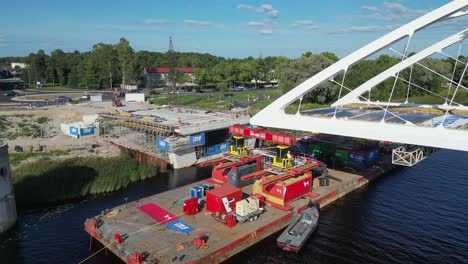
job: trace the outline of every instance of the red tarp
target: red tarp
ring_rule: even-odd
[[[154,203],[150,203],[137,207],[138,211],[139,210],[156,221],[157,222],[163,224],[177,219],[177,217]]]

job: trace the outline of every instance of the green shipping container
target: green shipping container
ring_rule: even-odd
[[[335,153],[335,158],[337,163],[343,165],[348,165],[349,155],[348,151],[337,149]]]
[[[321,151],[326,152],[332,153],[335,152],[335,146],[336,148],[335,144],[326,142],[322,142],[321,141],[320,146]]]
[[[320,155],[321,153],[320,146],[316,144],[309,144],[308,146],[308,150],[309,154],[311,154]]]

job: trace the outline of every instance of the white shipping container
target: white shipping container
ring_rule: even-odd
[[[145,94],[143,93],[126,93],[125,96],[125,101],[128,102],[145,102]]]
[[[93,102],[102,102],[102,95],[94,95],[90,96],[90,101]]]

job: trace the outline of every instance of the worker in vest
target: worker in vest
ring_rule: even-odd
[[[289,150],[287,153],[287,158],[292,162],[293,161],[293,157],[290,152]]]

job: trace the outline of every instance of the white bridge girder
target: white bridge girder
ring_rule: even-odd
[[[441,51],[445,48],[450,46],[463,40],[468,36],[468,29],[466,29],[449,37],[429,47],[406,59],[393,66],[374,77],[353,90],[344,97],[335,102],[332,106],[335,106],[362,102],[359,98],[363,93],[369,91],[377,85],[386,80],[390,77],[395,77],[398,73],[407,68],[436,53]],[[461,109],[467,109],[467,107],[461,106],[460,110]],[[398,105],[404,105],[403,103]]]
[[[468,151],[468,130],[454,129],[442,127],[418,126],[410,123],[402,124],[362,121],[358,120],[309,116],[300,114],[290,115],[284,112],[286,107],[298,100],[321,84],[327,82],[340,73],[347,71],[349,67],[396,42],[406,37],[411,36],[417,31],[437,22],[467,14],[468,6],[468,0],[457,0],[449,3],[397,29],[345,57],[329,67],[313,76],[282,96],[251,118],[251,124],[261,126],[302,131],[317,132],[339,135],[389,141],[409,144],[459,150]],[[374,78],[373,82],[378,83],[376,78],[383,79],[384,75],[393,76],[402,68],[410,66],[424,58],[466,37],[466,30],[446,39],[399,63],[385,73]],[[353,94],[354,98],[361,94],[357,91]]]

